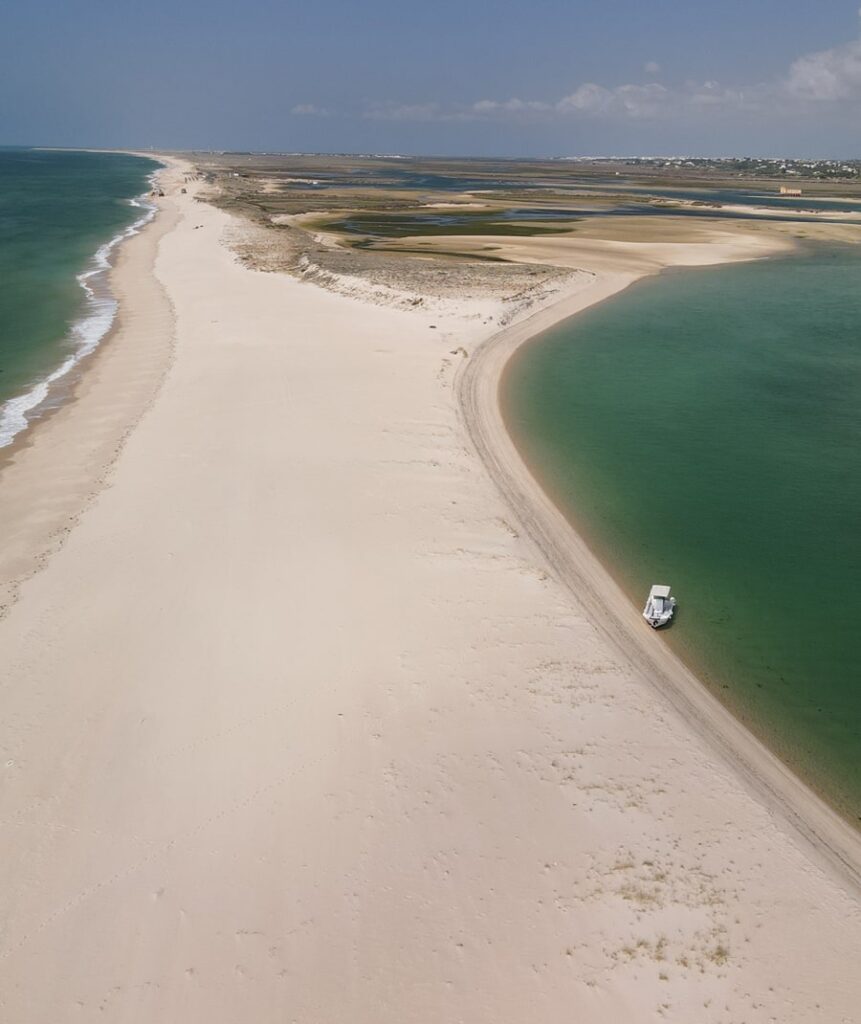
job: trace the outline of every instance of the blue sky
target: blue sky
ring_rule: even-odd
[[[797,0],[724,0],[707,4],[681,0],[578,2],[558,0],[437,0],[420,4],[405,0],[275,2],[271,0],[183,0],[131,3],[126,0],[34,0],[5,5],[0,26],[0,144],[423,153],[474,155],[577,155],[645,153],[861,156],[861,26],[857,0],[819,3]]]

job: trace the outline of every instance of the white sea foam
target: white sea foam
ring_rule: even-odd
[[[94,351],[110,329],[115,317],[118,304],[109,291],[107,279],[113,253],[119,244],[139,232],[155,216],[156,206],[147,202],[144,195],[128,200],[130,206],[144,211],[141,217],[100,247],[93,256],[87,269],[76,277],[86,296],[84,314],[72,327],[67,338],[69,353],[59,366],[45,377],[35,382],[25,393],[7,400],[0,407],[0,448],[9,445],[20,432],[26,429],[39,410],[46,407],[54,386],[71,372],[83,359]],[[149,180],[154,183],[155,174]]]

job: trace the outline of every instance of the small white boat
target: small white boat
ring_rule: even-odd
[[[656,629],[669,623],[674,614],[676,606],[676,599],[670,596],[671,588],[665,585],[652,585],[643,613],[643,616],[652,627]]]

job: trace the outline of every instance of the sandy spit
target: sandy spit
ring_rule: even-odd
[[[0,1018],[22,1024],[280,1021],[394,1024],[565,1022],[852,1022],[860,999],[861,906],[822,821],[805,837],[789,813],[811,820],[803,794],[778,792],[757,749],[741,760],[687,678],[673,691],[678,668],[631,636],[633,622],[584,548],[529,478],[499,425],[496,382],[513,347],[547,324],[609,294],[662,263],[741,257],[760,251],[736,240],[649,252],[583,251],[565,302],[499,335],[496,307],[465,313],[457,302],[406,313],[242,267],[223,243],[230,217],[179,192],[182,167],[172,167],[158,220],[129,243],[115,273],[122,321],[76,400],[39,427],[0,475],[0,516],[42,523],[0,560],[10,604],[0,624],[0,772],[0,921]]]

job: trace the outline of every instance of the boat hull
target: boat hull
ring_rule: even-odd
[[[670,624],[676,611],[676,601],[669,593],[669,587],[653,587],[642,613],[643,617],[653,629],[659,629]]]

